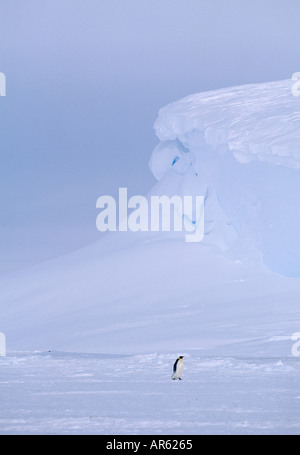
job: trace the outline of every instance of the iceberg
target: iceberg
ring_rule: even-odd
[[[201,194],[205,196],[206,242],[214,244],[237,255],[244,260],[261,260],[272,270],[288,276],[300,276],[300,245],[298,238],[300,227],[300,99],[293,90],[295,82],[290,80],[244,85],[190,95],[161,109],[154,125],[155,133],[160,141],[154,150],[149,162],[150,169],[165,191],[167,182],[168,192]]]

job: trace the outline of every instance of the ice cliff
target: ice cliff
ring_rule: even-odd
[[[154,150],[149,163],[151,171],[159,182],[156,192],[204,195],[206,199],[205,214],[206,242],[215,244],[245,260],[257,259],[260,255],[267,266],[274,271],[290,276],[300,276],[300,243],[298,239],[300,227],[300,98],[293,93],[294,80],[279,81],[233,87],[191,95],[162,108],[154,125],[155,132],[160,142]]]

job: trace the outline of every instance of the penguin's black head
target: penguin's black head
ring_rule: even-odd
[[[179,356],[179,359],[183,359],[184,356]]]

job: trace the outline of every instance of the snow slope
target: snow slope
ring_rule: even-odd
[[[299,399],[299,359],[292,356],[293,334],[300,331],[299,226],[299,179],[297,142],[298,138],[296,100],[288,98],[288,82],[282,82],[220,90],[215,93],[196,95],[162,109],[155,127],[162,141],[153,153],[150,164],[159,181],[148,195],[205,195],[205,237],[202,243],[184,243],[184,233],[113,232],[103,236],[99,242],[60,258],[23,270],[0,277],[0,331],[6,334],[8,356],[0,359],[1,389],[0,433],[83,433],[126,434],[259,433],[298,433],[300,428]],[[278,154],[278,148],[266,148],[272,136],[272,129],[266,127],[278,120],[280,137],[287,154]],[[184,382],[170,381],[173,362],[179,354],[185,356]],[[238,130],[242,142],[247,145],[248,165],[237,162]],[[255,158],[250,157],[257,139],[263,142]],[[267,115],[275,117],[268,124]]]
[[[298,298],[300,290],[300,280],[274,275],[267,271],[244,265],[207,245],[186,243],[181,240],[158,240],[137,242],[119,250],[101,253],[101,243],[55,261],[1,279],[1,331],[6,334],[8,347],[14,350],[51,350],[127,354],[146,352],[182,351],[188,349],[219,349],[234,343],[228,352],[240,354],[241,344],[246,343],[246,349],[253,354],[267,355],[270,348],[269,339],[281,335],[290,336],[299,330],[299,307]],[[290,343],[286,342],[286,354],[290,354]],[[112,233],[110,239],[115,246]]]

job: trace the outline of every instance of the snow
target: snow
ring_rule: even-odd
[[[300,430],[299,395],[299,358],[292,356],[293,334],[299,331],[300,310],[299,305],[300,281],[246,266],[239,261],[234,261],[204,245],[191,245],[181,241],[149,240],[99,255],[95,247],[44,265],[37,269],[10,276],[11,284],[3,287],[1,324],[7,336],[8,355],[0,359],[1,380],[0,397],[0,434],[166,434],[298,434]],[[183,381],[171,380],[173,364],[178,355],[184,355]],[[175,260],[181,256],[180,264]]]
[[[191,95],[161,109],[154,126],[156,134],[161,141],[167,141],[180,140],[184,146],[198,158],[208,147],[211,151],[223,154],[229,149],[240,163],[247,163],[256,160],[299,169],[300,165],[300,103],[299,98],[293,95],[294,80],[287,80],[256,84],[250,84]],[[170,141],[165,146],[169,147]]]
[[[182,381],[171,381],[171,367],[175,354],[158,354],[123,356],[50,352],[12,354],[1,362],[1,397],[0,426],[2,434],[49,434],[164,435],[233,434],[300,434],[300,422],[298,416],[299,398],[299,362],[292,358],[278,362],[278,358],[259,358],[206,357],[197,351],[185,356],[185,368]]]
[[[98,242],[68,255],[0,277],[0,331],[5,334],[7,355],[0,358],[0,434],[300,434],[299,395],[299,358],[292,354],[300,328],[299,219],[299,177],[293,145],[298,139],[294,114],[294,99],[287,101],[288,82],[282,82],[220,90],[213,95],[194,95],[161,110],[156,126],[162,140],[170,141],[166,152],[164,145],[157,147],[151,160],[160,179],[148,195],[205,195],[205,234],[203,243],[186,243],[183,232],[112,232],[102,236]],[[273,133],[260,126],[268,124],[266,116],[284,105],[278,133],[288,148],[290,160],[280,160],[273,150],[266,161],[251,159],[247,165],[238,163],[228,148],[227,134],[236,140],[237,130],[245,137],[245,124],[251,124],[251,132],[266,145]],[[173,363],[180,354],[184,356],[183,381],[171,381]],[[213,121],[221,105],[225,106],[226,135],[212,132],[221,119]],[[206,147],[200,142],[202,114],[206,109],[208,130],[203,130],[203,138],[211,137]],[[159,154],[171,161],[165,173]],[[201,104],[206,99],[212,99],[211,112]],[[254,122],[259,103],[262,107],[260,121]],[[249,101],[240,109],[238,99]],[[193,137],[187,141],[193,124]]]

